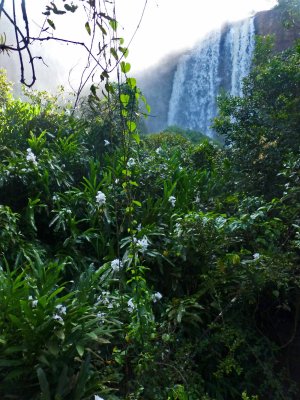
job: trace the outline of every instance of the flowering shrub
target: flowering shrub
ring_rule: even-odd
[[[299,272],[298,164],[287,165],[281,176],[288,181],[282,198],[267,201],[250,193],[241,193],[230,177],[230,166],[223,148],[207,141],[194,144],[179,134],[165,133],[140,139],[133,119],[121,125],[118,107],[114,129],[121,129],[108,136],[107,114],[94,118],[74,117],[50,97],[32,92],[31,103],[17,101],[7,94],[1,95],[0,145],[0,399],[35,400],[42,399],[90,400],[169,399],[212,400],[257,398],[295,400],[297,395],[282,362],[286,347],[292,349],[298,310]],[[121,115],[130,115],[128,96],[121,99]]]

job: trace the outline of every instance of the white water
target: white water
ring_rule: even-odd
[[[168,126],[175,125],[188,129],[198,130],[212,137],[213,133],[210,128],[212,120],[217,114],[217,97],[222,87],[233,95],[242,96],[242,79],[248,74],[250,70],[254,47],[254,22],[253,18],[249,18],[212,33],[203,40],[189,54],[182,57],[178,64],[177,70],[174,77],[173,88],[169,104],[168,121]]]

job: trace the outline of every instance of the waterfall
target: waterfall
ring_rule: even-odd
[[[254,48],[254,18],[249,19],[238,22],[210,34],[195,47],[192,51],[181,58],[174,76],[172,91],[169,104],[168,119],[168,126],[175,125],[188,129],[200,131],[212,137],[214,135],[210,127],[213,118],[217,115],[217,96],[222,88],[236,96],[242,96],[242,80],[250,71],[251,62]]]

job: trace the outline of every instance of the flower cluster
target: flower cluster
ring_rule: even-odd
[[[163,295],[159,292],[157,292],[153,294],[152,297],[152,301],[155,303],[160,300],[161,300],[162,296]]]
[[[170,196],[168,200],[172,207],[175,207],[176,199],[174,196]]]
[[[53,319],[57,321],[58,321],[63,324],[64,323],[63,316],[66,315],[66,307],[61,304],[57,304],[55,308],[57,312],[57,313],[53,315]]]
[[[35,155],[32,151],[31,148],[27,148],[27,151],[26,160],[32,162],[36,167],[37,165],[36,157]]]
[[[116,272],[123,268],[123,264],[121,260],[117,259],[116,259],[112,261],[111,262],[111,267],[114,272]]]
[[[131,314],[135,309],[136,308],[134,302],[133,304],[133,300],[134,299],[130,298],[127,303],[128,307],[128,310]]]
[[[99,322],[103,323],[105,319],[105,315],[107,315],[103,312],[98,312],[97,315],[97,319],[99,319]]]
[[[136,245],[141,252],[144,253],[147,249],[149,245],[149,242],[147,237],[145,236],[141,239],[137,239],[135,238],[134,240]]]
[[[38,301],[36,298],[34,301],[32,296],[30,296],[29,295],[28,300],[31,301],[31,305],[33,308],[37,307]]]
[[[104,193],[100,191],[98,191],[96,197],[96,204],[97,202],[99,206],[101,206],[105,204],[106,202],[106,197]]]
[[[133,167],[136,163],[134,159],[133,158],[129,158],[128,162],[127,163],[127,168],[129,168]]]
[[[103,305],[107,307],[108,309],[112,309],[113,307],[114,306],[109,297],[110,295],[111,294],[107,291],[102,291],[101,295],[98,296],[96,303],[98,305]]]

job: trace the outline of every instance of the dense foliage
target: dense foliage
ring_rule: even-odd
[[[141,97],[134,83],[115,89],[110,110],[107,98],[93,104],[93,111],[84,110],[80,116],[71,114],[69,104],[46,93],[27,92],[28,101],[13,99],[3,73],[0,77],[1,116],[0,121],[0,264],[0,395],[1,399],[44,400],[75,399],[216,400],[297,399],[298,350],[300,300],[299,257],[300,244],[299,213],[300,176],[298,107],[299,103],[299,49],[294,50],[260,63],[247,80],[243,99],[224,97],[221,101],[221,115],[216,124],[219,133],[225,135],[225,148],[205,138],[195,144],[179,133],[166,132],[141,138],[138,134],[136,101]]]

